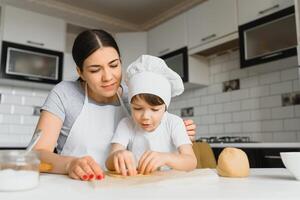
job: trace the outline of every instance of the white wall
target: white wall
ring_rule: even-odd
[[[269,142],[289,142],[300,141],[300,105],[283,107],[281,105],[281,94],[294,91],[300,91],[300,83],[298,79],[297,57],[293,57],[245,69],[240,69],[239,62],[239,53],[238,51],[215,57],[209,58],[210,68],[210,85],[206,88],[187,91],[182,95],[174,99],[171,104],[170,111],[180,116],[180,109],[186,107],[194,106],[194,117],[191,118],[197,123],[197,137],[215,136],[236,135],[249,136],[254,140]],[[222,81],[240,78],[240,90],[222,93]]]

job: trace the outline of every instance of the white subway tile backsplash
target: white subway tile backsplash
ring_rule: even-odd
[[[201,115],[205,115],[208,114],[208,107],[206,106],[198,106],[200,107],[195,107],[194,110],[194,114],[197,116]]]
[[[4,114],[0,114],[0,123],[3,124],[20,124],[21,122],[21,116],[19,115]]]
[[[210,125],[209,128],[209,133],[214,134],[219,134],[224,133],[224,126],[221,124],[217,125]]]
[[[209,134],[209,126],[205,125],[200,125],[202,126],[198,126],[196,130],[198,136],[203,137],[201,136],[205,135]]]
[[[24,124],[37,126],[36,125],[39,119],[39,116],[22,116],[21,119],[21,123]]]
[[[280,72],[274,72],[272,73],[264,74],[259,76],[259,80],[260,84],[268,84],[275,83],[280,81]]]
[[[45,100],[45,98],[43,97],[25,97],[24,100],[24,105],[26,105],[31,106],[29,105],[36,106],[40,106],[40,107],[44,104]]]
[[[253,122],[245,122],[242,124],[242,128],[243,132],[255,132],[255,133],[263,131],[262,130],[262,122],[260,121],[255,121]]]
[[[236,69],[238,70],[234,70],[230,72],[230,77],[231,81],[233,79],[239,79],[244,78],[248,76],[248,71],[243,69]]]
[[[239,69],[240,67],[240,65],[239,60],[235,59],[233,60],[231,60],[227,62],[224,62],[222,65],[222,71],[225,72],[231,71],[235,69]]]
[[[241,104],[241,109],[244,110],[252,110],[256,109],[260,107],[260,100],[255,98],[256,99],[247,99],[242,101]]]
[[[3,86],[5,85],[1,86],[0,84],[0,93],[3,94],[12,94],[12,87],[8,86]]]
[[[270,87],[271,95],[278,94],[286,93],[291,92],[292,92],[292,82],[290,81],[286,82],[283,82],[275,84],[272,84]]]
[[[242,111],[244,112],[239,112],[233,113],[233,122],[238,122],[249,121],[250,119],[250,112],[248,111]]]
[[[271,110],[272,114],[272,119],[279,119],[290,118],[294,117],[294,107],[292,106],[288,106],[284,107],[274,108]]]
[[[298,79],[298,68],[296,67],[294,68],[281,71],[281,81],[293,80]]]
[[[13,95],[7,94],[2,94],[1,97],[1,104],[17,104],[21,105],[22,103],[22,96]]]
[[[232,92],[231,97],[233,101],[238,100],[245,99],[249,98],[249,90],[247,89],[243,89],[239,90],[236,90],[231,92],[231,94]]]
[[[10,125],[10,133],[13,134],[30,134],[34,132],[35,128],[35,126],[17,125]]]
[[[219,94],[218,93],[215,97],[216,101],[216,103],[222,103],[231,101],[231,92],[227,92]]]
[[[214,104],[215,102],[215,96],[213,95],[209,96],[205,96],[201,98],[201,105],[203,105]]]
[[[296,80],[294,80],[293,83],[293,91],[300,91],[300,79]],[[300,75],[299,76],[300,78]]]
[[[238,101],[234,102],[232,102],[226,103],[224,105],[224,112],[240,111],[241,109],[241,103]]]
[[[205,124],[214,124],[216,120],[215,119],[215,115],[203,115],[205,116],[201,116],[200,121],[200,123]]]
[[[25,106],[13,106],[12,113],[13,114],[29,115],[32,115],[33,113],[33,107]]]
[[[221,93],[222,91],[222,84],[213,84],[215,85],[210,85],[208,88],[208,93],[211,94]]]
[[[255,87],[250,89],[250,97],[259,97],[268,96],[270,93],[270,89],[268,85],[266,86],[261,86]]]
[[[292,119],[288,119],[284,120],[284,128],[285,130],[296,131],[300,131],[300,118],[296,118]]]
[[[262,97],[260,100],[260,107],[262,108],[266,108],[277,107],[281,106],[282,102],[281,104],[281,96],[279,95],[274,96]]]
[[[256,76],[252,76],[254,77],[245,78],[240,80],[240,88],[248,88],[257,86],[259,84],[258,77]]]
[[[296,117],[300,117],[300,105],[296,105],[295,108],[295,115]]]
[[[293,142],[297,141],[297,133],[295,132],[274,132],[273,135],[273,140],[277,141],[278,142],[295,141]]]
[[[4,134],[9,134],[10,128],[8,127],[11,127],[7,124],[0,124],[0,136]]]
[[[223,72],[225,73],[222,73],[214,75],[214,83],[221,83],[225,81],[229,80],[229,73],[227,72]]]
[[[271,120],[269,121],[262,121],[262,131],[282,131],[283,129],[283,121],[281,120]]]
[[[33,96],[33,90],[29,88],[20,88],[14,87],[12,90],[12,94],[16,95],[25,96]]]
[[[0,113],[8,114],[12,113],[12,109],[13,109],[11,105],[6,105],[2,104],[4,105],[0,104]]]
[[[210,75],[216,74],[221,72],[222,70],[222,65],[220,64],[217,64],[210,66]]]
[[[32,96],[37,96],[46,98],[48,96],[49,92],[48,90],[44,90],[34,89],[32,93]]]
[[[216,117],[216,123],[225,123],[232,122],[232,114],[230,113],[224,113],[220,114],[217,114]]]
[[[225,133],[229,134],[236,133],[241,133],[242,131],[242,124],[238,123],[227,123],[229,124],[225,124]]]
[[[207,88],[203,88],[199,89],[195,89],[194,93],[195,95],[195,97],[199,97],[202,96],[207,95],[208,91]]]
[[[209,113],[212,114],[219,113],[223,112],[223,104],[212,104],[214,105],[209,105]]]
[[[264,120],[271,119],[271,110],[269,109],[263,109],[259,110],[252,110],[251,113],[251,120]]]

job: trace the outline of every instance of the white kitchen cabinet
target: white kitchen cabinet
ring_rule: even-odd
[[[236,0],[228,0],[224,1],[216,0],[209,0],[205,1],[187,12],[188,37],[188,45],[189,49],[191,49],[221,38],[237,31],[237,21]]]
[[[238,0],[238,22],[240,25],[254,20],[265,16],[275,12],[293,5],[295,1],[291,0]]]
[[[60,19],[53,17],[14,7],[10,6],[4,6],[3,13],[3,40],[27,45],[42,48],[60,51],[64,51],[65,47],[66,29],[66,25],[64,21]]]
[[[140,56],[144,54],[147,54],[147,32],[127,32],[125,33],[117,33],[115,36],[120,52],[121,56],[122,64],[122,70],[124,74],[126,70],[129,64],[130,64],[134,61]]]
[[[186,18],[185,13],[182,14],[177,16],[152,29],[148,32],[148,54],[156,56],[161,56],[165,54],[181,48],[185,46],[187,46],[187,33]]]

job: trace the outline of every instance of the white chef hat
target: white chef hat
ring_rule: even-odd
[[[167,66],[163,59],[156,57],[148,55],[141,55],[137,60],[130,64],[127,70],[125,80],[128,87],[128,97],[130,102],[133,97],[138,94],[144,93],[151,94],[158,96],[163,100],[167,107],[169,106],[172,97],[180,95],[184,90],[184,86],[181,77],[175,72]]]

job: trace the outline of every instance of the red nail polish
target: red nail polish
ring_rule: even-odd
[[[96,179],[101,180],[102,178],[102,176],[101,175],[97,175]]]
[[[88,177],[87,175],[83,175],[82,179],[86,180]]]
[[[92,175],[91,173],[89,176],[89,179],[93,179],[94,177],[93,173]]]

